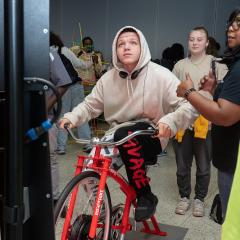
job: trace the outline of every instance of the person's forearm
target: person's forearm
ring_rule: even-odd
[[[48,97],[47,102],[47,112],[49,112],[53,107],[57,100],[56,96],[54,95],[56,94],[52,94],[52,95]],[[63,94],[67,91],[68,87],[64,86],[65,87],[58,87],[57,90],[61,97],[62,97]]]
[[[197,111],[201,114],[207,119],[213,123],[217,125],[221,125],[225,126],[226,124],[226,116],[224,116],[224,114],[220,106],[217,102],[210,100],[206,98],[197,92],[192,92],[188,95],[188,99],[187,100],[195,107]]]
[[[53,107],[56,102],[57,99],[55,95],[50,95],[52,96],[48,97],[47,102],[47,112],[49,112]]]
[[[63,54],[70,60],[74,67],[85,69],[86,69],[90,68],[93,64],[91,58],[88,62],[87,60],[86,62],[81,59],[80,59],[77,57],[76,56],[72,51],[67,48],[64,47],[63,50]]]

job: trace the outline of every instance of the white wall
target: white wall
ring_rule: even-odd
[[[94,39],[95,49],[102,51],[105,58],[110,59],[111,55],[111,46],[114,35],[120,27],[127,25],[132,25],[137,27],[144,33],[149,45],[153,59],[161,57],[162,50],[176,42],[183,44],[187,53],[186,47],[187,37],[190,30],[195,27],[201,25],[205,26],[208,30],[210,35],[214,36],[220,42],[223,51],[225,42],[225,23],[230,13],[235,7],[240,6],[240,0],[164,0],[76,0],[51,0],[51,28],[60,35],[67,46],[71,46],[73,39],[80,43],[80,37],[78,23],[81,22],[82,31],[84,36],[90,36]]]

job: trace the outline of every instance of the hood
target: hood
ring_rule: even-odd
[[[120,34],[123,30],[127,28],[131,28],[135,30],[137,33],[139,37],[141,46],[141,52],[139,60],[136,66],[133,71],[137,70],[143,67],[150,61],[151,57],[150,51],[146,40],[142,32],[136,28],[132,26],[125,26],[118,31],[113,41],[112,48],[112,61],[115,68],[120,71],[123,70],[124,70],[122,63],[120,63],[117,57],[116,47],[117,43],[117,40]]]

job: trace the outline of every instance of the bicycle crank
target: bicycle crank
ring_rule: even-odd
[[[92,217],[93,216],[84,214],[77,217],[72,226],[69,235],[69,240],[88,240],[88,236],[91,224]],[[96,235],[95,240],[98,240],[103,239],[104,230],[102,228],[100,231],[96,233]]]

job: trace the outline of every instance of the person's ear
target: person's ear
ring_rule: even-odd
[[[207,41],[206,44],[206,49],[208,47],[209,43],[209,41]]]

